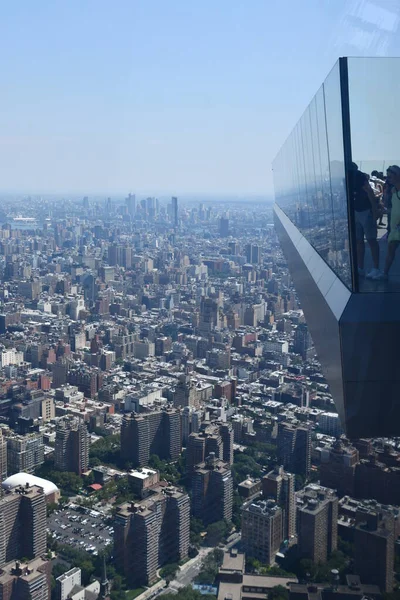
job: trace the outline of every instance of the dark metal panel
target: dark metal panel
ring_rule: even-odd
[[[308,325],[326,378],[329,384],[340,418],[345,429],[345,423],[340,338],[338,318],[334,314],[317,284],[307,267],[303,257],[306,256],[307,263],[316,252],[303,237],[301,244],[294,244],[290,233],[294,233],[291,229],[290,225],[295,228],[279,208],[275,206],[275,227],[283,249],[305,316]],[[327,271],[324,275],[327,280],[332,273],[334,286],[338,281],[338,288],[334,298],[336,302],[336,311],[340,305],[340,294],[343,308],[347,301],[349,292],[332,271],[321,259]],[[301,248],[302,257],[297,248]],[[325,286],[328,292],[332,289]],[[341,294],[345,289],[346,295]],[[300,240],[296,234],[295,239]],[[322,273],[320,280],[324,278]]]
[[[386,437],[399,436],[400,410],[399,393],[394,401],[393,394],[395,386],[399,387],[398,381],[394,386],[392,381],[384,381],[380,382],[372,381],[358,381],[345,381],[346,407],[346,433],[350,439],[354,439],[362,437]]]
[[[400,435],[400,311],[400,294],[353,294],[340,320],[340,329],[343,363],[343,377],[345,389],[347,432],[351,437]]]

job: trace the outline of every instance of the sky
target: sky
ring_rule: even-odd
[[[126,193],[272,195],[273,187],[271,164],[276,153],[339,56],[400,56],[399,16],[400,4],[397,0],[133,0],[39,0],[6,0],[0,7],[0,192],[117,194]]]

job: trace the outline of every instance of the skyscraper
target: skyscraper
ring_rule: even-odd
[[[3,600],[49,600],[51,595],[51,561],[39,557],[29,561],[14,561],[2,567],[0,575],[0,598]]]
[[[9,475],[23,471],[32,472],[34,469],[43,464],[44,460],[44,450],[43,437],[41,433],[32,433],[25,435],[21,435],[13,433],[7,436],[7,457],[8,473]]]
[[[246,257],[246,261],[251,264],[258,264],[260,261],[260,247],[257,245],[251,244],[247,244],[245,248]]]
[[[44,492],[42,488],[26,485],[28,486],[15,488],[11,491],[7,491],[0,500],[0,568],[9,562],[24,557],[30,559],[38,557],[46,551],[46,505]]]
[[[219,431],[221,436],[223,448],[223,455],[222,457],[224,461],[230,465],[234,464],[233,463],[233,443],[234,437],[233,428],[231,423],[222,423],[219,427]]]
[[[355,447],[348,443],[345,443],[338,439],[331,447],[324,449],[323,455],[323,459],[320,466],[320,473],[321,485],[338,490],[341,496],[347,494],[351,496],[355,496],[356,471],[359,460],[359,454]]]
[[[272,500],[251,500],[243,506],[242,513],[242,543],[245,554],[256,559],[263,564],[271,565],[275,560],[276,554],[279,550],[283,540],[283,510]]]
[[[309,360],[315,353],[312,340],[306,324],[302,323],[297,326],[294,335],[294,343],[293,348],[294,352],[301,355],[304,360]]]
[[[172,197],[172,222],[174,226],[174,227],[178,227],[179,222],[178,217],[178,198],[176,197]]]
[[[205,334],[210,332],[219,326],[219,308],[218,303],[215,299],[211,298],[202,298],[200,304],[200,315],[199,330]]]
[[[301,475],[307,478],[309,475],[311,467],[311,431],[307,425],[299,425],[281,421],[278,425],[278,435],[277,439],[278,453],[278,461],[289,471]]]
[[[188,553],[190,529],[190,500],[187,494],[172,486],[168,487],[157,486],[152,495],[138,503],[126,503],[118,507],[114,523],[114,554],[117,567],[123,572],[131,585],[150,585],[157,580],[157,569],[164,564],[178,562],[186,558]]]
[[[355,562],[354,567],[355,571],[360,577],[363,582],[378,585],[383,592],[389,592],[393,591],[394,577],[395,539],[394,530],[394,519],[391,513],[383,511],[377,511],[359,508],[356,513],[356,523],[354,539],[355,547]]]
[[[89,456],[90,436],[86,425],[84,421],[76,417],[65,417],[58,422],[56,428],[55,453],[55,467],[63,471],[70,471],[80,475],[87,470],[88,466]]]
[[[185,406],[181,412],[182,441],[183,446],[187,446],[188,440],[190,433],[198,433],[201,421],[202,413],[200,410],[196,410],[191,406]]]
[[[127,208],[128,213],[132,218],[135,214],[136,210],[136,199],[134,194],[129,193],[126,199],[125,200],[125,204]]]
[[[233,495],[233,481],[230,465],[217,458],[213,453],[206,458],[205,462],[197,464],[192,474],[192,512],[194,516],[201,519],[205,525],[216,521],[225,520],[230,521],[232,517]]]
[[[2,481],[4,481],[7,477],[7,442],[6,438],[2,435],[2,431],[0,428],[0,486]]]
[[[213,453],[215,457],[222,460],[230,465],[233,465],[233,439],[234,435],[231,423],[212,423],[199,432],[190,434],[188,438],[186,454],[186,469],[190,474],[196,465],[205,461],[206,457]]]
[[[178,460],[182,448],[180,414],[176,409],[166,409],[168,410],[156,411],[149,413],[138,414],[132,413],[123,417],[121,429],[121,455],[123,459],[130,462],[136,467],[146,465],[151,455],[155,454],[163,459]]]
[[[229,219],[226,217],[221,217],[219,223],[219,233],[221,237],[228,237],[229,235]]]
[[[296,512],[295,489],[295,476],[285,471],[282,467],[277,466],[262,478],[262,492],[265,499],[272,498],[283,511],[283,538],[288,541],[296,535]]]
[[[322,563],[326,562],[331,552],[337,548],[337,533],[338,499],[334,490],[322,487],[314,484],[310,484],[304,489],[296,493],[298,510],[297,513],[299,555],[304,558],[309,558],[315,563]]]

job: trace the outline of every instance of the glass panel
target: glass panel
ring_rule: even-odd
[[[400,165],[400,126],[399,111],[400,85],[400,58],[352,58],[348,60],[351,131],[353,159],[361,172],[367,175],[378,205],[385,206],[384,214],[378,219],[378,226],[375,230],[375,221],[371,220],[362,226],[359,211],[355,210],[355,219],[361,222],[358,227],[359,245],[359,266],[364,266],[364,271],[367,275],[374,266],[373,260],[374,244],[379,250],[379,268],[384,271],[388,249],[388,242],[400,239],[400,234],[393,228],[393,233],[389,233],[391,217],[395,227],[400,218],[400,202],[395,193],[394,181],[390,180],[384,188],[387,168],[392,165]],[[394,261],[389,271],[388,280],[375,280],[360,276],[360,292],[393,291],[398,292],[400,288],[400,251],[396,252]],[[365,261],[362,265],[362,250],[364,246]],[[400,182],[398,182],[399,193],[400,197]],[[383,186],[385,194],[381,195]]]
[[[317,251],[349,288],[351,284],[350,264],[344,170],[339,64],[338,63],[303,115],[278,155],[273,165],[276,196],[277,203]]]
[[[346,285],[351,286],[351,268],[349,246],[349,231],[344,161],[340,80],[339,63],[337,63],[322,86],[324,90],[326,123],[331,194],[331,200],[333,224],[332,234],[335,238],[335,244],[330,255],[330,263],[332,267]]]

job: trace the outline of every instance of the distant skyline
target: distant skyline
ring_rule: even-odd
[[[87,194],[120,194],[133,193],[234,195],[247,197],[273,194],[271,161],[339,55],[400,56],[399,18],[400,6],[396,0],[289,0],[283,4],[280,0],[207,0],[197,3],[184,0],[121,0],[115,3],[103,0],[38,1],[2,4],[0,24],[0,48],[2,80],[0,100],[0,192]],[[384,83],[371,81],[373,87]]]

